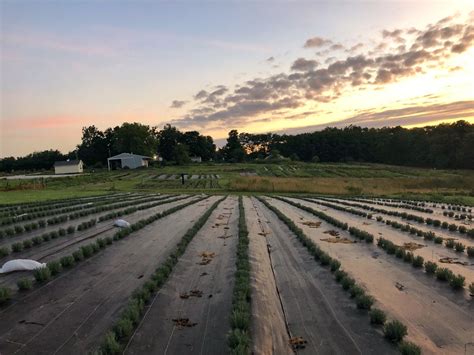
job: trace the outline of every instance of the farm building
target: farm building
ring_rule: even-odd
[[[124,169],[123,168],[133,169],[141,167],[148,167],[148,163],[152,158],[145,156],[129,153],[122,153],[115,156],[108,158],[108,170]]]
[[[65,161],[58,161],[54,163],[55,174],[70,174],[83,173],[83,164],[82,160],[69,160]]]
[[[202,161],[202,160],[201,156],[191,156],[190,158],[191,162],[197,163],[201,163]]]

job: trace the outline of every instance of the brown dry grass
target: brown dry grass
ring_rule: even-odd
[[[362,194],[369,195],[382,195],[404,193],[462,193],[469,194],[474,184],[474,177],[469,176],[459,177],[460,176],[439,178],[419,177],[407,178],[403,177],[385,178],[362,178],[340,177],[325,178],[321,177],[307,178],[283,177],[255,177],[240,177],[230,182],[230,189],[236,191],[267,192],[298,193],[316,193],[338,195],[345,195],[349,194],[354,195]]]

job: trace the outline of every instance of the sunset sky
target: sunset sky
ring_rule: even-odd
[[[169,2],[147,1],[0,1],[0,78],[1,84],[0,157],[21,155],[50,148],[68,152],[79,143],[83,126],[94,125],[102,129],[128,122],[137,122],[160,127],[169,122],[183,130],[197,130],[221,140],[231,128],[249,132],[300,132],[352,124],[373,127],[401,125],[410,127],[464,119],[474,124],[474,2],[470,1],[330,1],[326,2],[280,1],[187,1]]]

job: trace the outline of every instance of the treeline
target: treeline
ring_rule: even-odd
[[[164,164],[187,164],[192,156],[201,157],[203,161],[228,162],[267,162],[287,160],[313,162],[365,162],[437,168],[474,169],[474,125],[464,121],[420,128],[406,129],[401,127],[385,128],[363,128],[356,126],[350,126],[343,128],[327,128],[321,131],[291,135],[238,133],[235,129],[229,132],[226,145],[217,150],[212,137],[202,135],[196,131],[182,132],[169,124],[160,129],[137,123],[125,123],[119,126],[102,131],[93,126],[83,128],[81,142],[74,151],[64,155],[56,150],[37,152],[18,158],[10,157],[0,160],[0,171],[37,170],[50,169],[56,160],[75,159],[82,159],[87,167],[104,167],[108,157],[125,152],[151,156],[157,155],[162,158]]]
[[[363,128],[355,126],[349,126],[341,129],[335,128],[327,128],[321,131],[292,135],[262,134],[257,135],[244,133],[239,134],[239,140],[250,159],[263,158],[273,151],[283,156],[294,160],[332,162],[366,162],[410,166],[441,168],[457,168],[474,169],[474,125],[464,121],[459,121],[455,123],[407,129],[401,127],[385,128]]]

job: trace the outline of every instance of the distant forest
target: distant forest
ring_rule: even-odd
[[[36,152],[23,157],[7,157],[0,160],[0,170],[4,172],[51,169],[55,161],[69,159],[82,159],[88,168],[97,168],[104,167],[109,156],[125,152],[151,156],[157,155],[162,158],[161,164],[187,164],[192,156],[200,156],[203,161],[226,162],[296,161],[315,162],[364,162],[433,168],[474,169],[474,125],[463,120],[455,123],[408,129],[400,127],[384,128],[364,128],[353,126],[342,128],[327,128],[321,131],[292,135],[239,133],[235,130],[230,131],[225,146],[217,150],[212,137],[202,135],[196,131],[181,132],[175,127],[167,125],[162,129],[136,123],[125,123],[120,126],[101,131],[94,126],[83,127],[81,142],[74,151],[64,154],[56,150]]]

